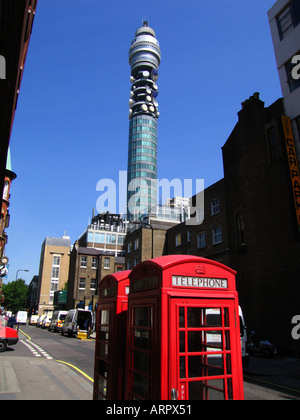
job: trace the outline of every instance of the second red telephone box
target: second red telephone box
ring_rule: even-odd
[[[122,400],[124,397],[124,382],[126,347],[126,333],[127,313],[129,286],[129,277],[130,271],[123,271],[114,274],[108,275],[100,282],[98,291],[99,297],[97,309],[96,328],[96,343],[94,377],[94,400]]]
[[[217,262],[198,257],[174,255],[143,262],[133,269],[130,275],[130,291],[128,303],[128,324],[126,381],[126,399],[167,400],[173,399],[186,400],[238,400],[244,398],[239,319],[238,297],[235,282],[235,271]]]

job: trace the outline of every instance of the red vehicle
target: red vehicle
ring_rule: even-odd
[[[0,323],[0,352],[2,352],[6,351],[8,346],[14,345],[17,344],[18,340],[18,331],[11,328],[3,326],[1,322]]]

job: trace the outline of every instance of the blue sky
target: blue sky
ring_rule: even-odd
[[[142,1],[138,0],[39,0],[11,140],[12,166],[18,177],[12,184],[10,212],[11,216],[6,253],[10,260],[8,281],[14,280],[17,269],[29,269],[30,273],[20,273],[27,283],[38,273],[41,245],[46,236],[61,237],[66,230],[73,243],[86,228],[100,193],[96,191],[97,181],[106,178],[118,180],[119,171],[127,169],[128,130],[128,104],[130,88],[129,48],[137,28],[141,26],[143,17],[147,17],[160,43],[162,55],[158,84],[160,93],[158,98],[160,115],[158,122],[158,178],[204,179],[206,188],[223,177],[222,154],[221,149],[236,124],[241,102],[258,90],[267,107],[281,96],[281,92],[267,15],[275,0],[167,0]]]

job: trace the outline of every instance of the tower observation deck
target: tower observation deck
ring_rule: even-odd
[[[157,120],[159,116],[157,99],[158,93],[158,87],[156,83],[158,79],[158,70],[161,59],[161,53],[159,43],[156,37],[154,30],[148,26],[148,21],[144,21],[143,26],[136,31],[135,37],[131,44],[129,52],[129,63],[131,67],[131,74],[130,81],[132,85],[130,94],[129,105],[129,118],[130,122],[129,129],[128,168],[127,195],[127,212],[129,220],[136,219],[142,215],[149,213],[149,210],[157,204]]]

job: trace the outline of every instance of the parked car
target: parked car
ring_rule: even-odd
[[[43,329],[48,328],[51,322],[51,317],[53,317],[48,315],[42,320],[41,327]]]
[[[30,318],[29,325],[36,325],[39,318],[39,316],[37,315],[32,315]]]
[[[51,322],[48,329],[49,329],[49,331],[53,330],[55,332],[61,332],[63,324],[67,315],[68,311],[54,311]]]
[[[66,316],[65,321],[62,327],[62,335],[67,334],[70,336],[76,335],[80,332],[87,332],[91,330],[92,322],[92,312],[88,310],[80,309],[73,309],[68,312]]]
[[[10,328],[5,326],[5,323],[0,320],[0,352],[2,352],[6,351],[7,347],[13,345],[17,344],[18,340],[18,334],[17,330]]]

